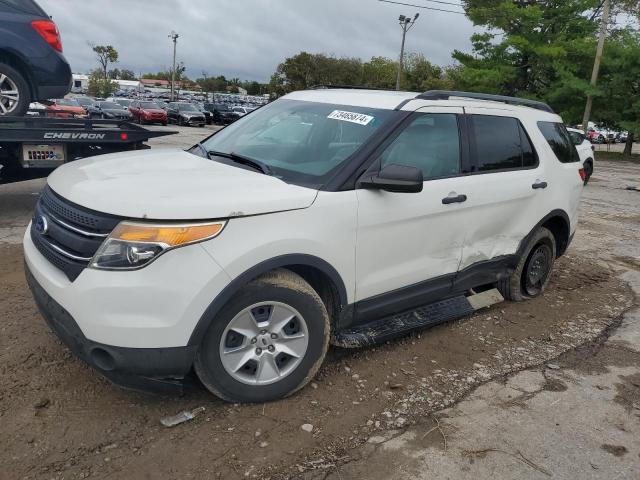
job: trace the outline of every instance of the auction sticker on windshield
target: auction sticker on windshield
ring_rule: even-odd
[[[327,118],[350,122],[355,123],[362,125],[366,125],[370,123],[375,117],[371,116],[354,112],[335,110],[329,114]]]

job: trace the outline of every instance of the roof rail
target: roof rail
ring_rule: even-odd
[[[341,85],[321,84],[316,85],[307,88],[310,90],[329,89],[355,89],[370,90],[391,91],[396,91],[393,89],[384,88],[376,87],[359,86],[349,85]]]
[[[478,100],[498,102],[513,105],[529,107],[551,113],[555,113],[551,107],[545,103],[533,100],[514,97],[488,94],[457,91],[435,90],[430,90],[419,95],[415,98],[427,100],[447,100],[451,97],[458,97]]]

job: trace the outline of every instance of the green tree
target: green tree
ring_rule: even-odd
[[[406,56],[404,64],[404,75],[401,85],[403,89],[411,91],[423,91],[441,89],[451,89],[453,86],[453,82],[447,75],[447,70],[444,69],[429,62],[422,54],[416,53],[411,53]]]
[[[156,73],[146,73],[141,76],[142,79],[158,79],[162,80],[171,81],[172,75],[172,70],[171,68],[165,71],[160,71]],[[175,81],[190,82],[188,78],[185,74],[186,68],[182,62],[181,62],[176,65],[176,70]]]
[[[223,76],[219,76],[215,77],[204,77],[196,79],[196,83],[201,87],[203,91],[208,92],[221,92],[225,91],[228,84],[227,79]]]
[[[595,35],[598,23],[587,14],[598,8],[600,0],[465,0],[465,11],[474,24],[484,27],[487,31],[472,35],[472,54],[454,51],[453,57],[462,67],[451,72],[458,87],[467,90],[553,100],[570,97],[575,104],[577,96],[584,99],[588,85],[590,67],[593,63],[593,53],[587,54],[595,49]]]
[[[626,129],[629,133],[622,158],[630,159],[634,139],[640,138],[640,31],[627,28],[612,33],[607,43],[597,90],[594,94],[594,103],[593,110],[596,114],[599,121],[609,127]]]
[[[108,79],[108,67],[109,63],[116,63],[118,60],[118,53],[113,46],[109,45],[105,46],[101,45],[89,44],[96,55],[98,62],[102,70],[103,76],[104,79]]]
[[[119,79],[124,80],[136,80],[136,76],[134,72],[132,70],[128,69],[121,69]]]
[[[99,69],[95,69],[90,73],[88,81],[87,90],[88,95],[99,97],[107,97],[118,90],[118,84],[111,79],[103,77],[103,72]]]
[[[329,84],[334,85],[362,85],[362,63],[360,59],[354,58],[338,58],[322,54],[313,54],[306,52],[301,52],[295,56],[287,58],[278,67],[271,79],[269,87],[273,93],[281,94],[289,91],[305,89],[315,85]]]
[[[395,88],[398,62],[384,57],[372,57],[369,61],[363,64],[362,74],[364,86],[376,88],[386,88],[391,89]]]

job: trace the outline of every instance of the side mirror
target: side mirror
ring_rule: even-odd
[[[392,164],[385,167],[376,174],[367,174],[360,179],[357,186],[367,189],[376,189],[399,193],[415,193],[423,191],[423,178],[422,171],[415,167]]]

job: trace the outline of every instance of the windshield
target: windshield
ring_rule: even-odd
[[[284,99],[276,101],[237,121],[206,140],[203,145],[206,150],[237,154],[258,160],[268,165],[277,177],[289,182],[310,186],[320,186],[376,131],[393,112],[386,110]]]
[[[175,108],[176,106],[179,111],[198,111],[196,107],[194,105],[184,103],[186,104],[175,104]]]
[[[56,103],[61,106],[71,106],[76,107],[80,106],[78,102],[74,99],[61,99],[56,102]]]
[[[117,103],[123,106],[127,107],[131,102],[131,100],[121,99],[117,99],[119,100],[115,100],[115,103]]]
[[[79,97],[75,99],[80,105],[92,105],[94,102],[90,98],[84,97]]]
[[[140,102],[140,108],[149,109],[160,109],[159,105],[153,102]]]
[[[99,102],[99,104],[100,108],[107,109],[123,109],[123,107],[119,104],[115,102],[101,101],[103,102]]]

